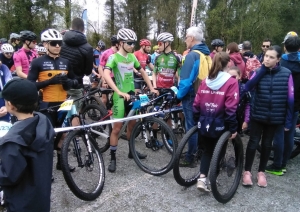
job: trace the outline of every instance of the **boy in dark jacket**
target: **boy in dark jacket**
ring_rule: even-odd
[[[3,189],[5,197],[6,204],[8,211],[28,212],[43,211],[50,211],[51,178],[52,174],[53,156],[53,140],[55,133],[50,121],[45,116],[40,113],[32,113],[37,106],[38,96],[35,84],[25,79],[15,79],[8,82],[5,86],[2,92],[2,96],[5,100],[5,105],[9,113],[17,117],[18,121],[14,124],[5,136],[0,139],[0,185]]]

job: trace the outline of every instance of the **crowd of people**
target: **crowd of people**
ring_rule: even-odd
[[[282,175],[287,171],[286,167],[293,147],[293,138],[300,107],[300,80],[299,52],[300,40],[296,32],[289,32],[282,43],[284,54],[280,46],[272,44],[271,39],[264,39],[261,46],[262,52],[256,56],[252,51],[252,43],[248,40],[240,44],[233,42],[226,45],[221,39],[214,39],[209,47],[204,41],[203,32],[200,27],[190,27],[186,32],[185,41],[187,49],[182,55],[172,49],[173,35],[168,32],[160,33],[156,39],[157,45],[153,46],[149,39],[143,38],[139,39],[140,49],[134,51],[138,39],[135,32],[130,29],[122,28],[117,34],[111,36],[110,48],[106,49],[106,43],[100,40],[94,50],[87,40],[84,31],[83,19],[75,18],[72,22],[72,28],[61,33],[55,29],[48,29],[42,32],[40,38],[41,43],[37,44],[38,36],[33,32],[26,30],[16,33],[11,33],[9,39],[0,38],[0,88],[2,95],[0,99],[0,120],[10,122],[13,115],[16,119],[11,129],[0,141],[0,185],[4,191],[6,204],[9,211],[50,211],[51,176],[53,161],[53,149],[57,150],[57,160],[56,169],[61,170],[60,159],[60,150],[65,134],[54,141],[54,127],[60,127],[65,116],[58,112],[35,112],[37,108],[42,109],[60,105],[69,96],[74,99],[81,97],[83,93],[83,76],[94,76],[100,79],[101,87],[113,89],[113,119],[123,118],[130,110],[130,95],[142,90],[140,80],[144,80],[151,92],[160,94],[155,88],[169,88],[175,85],[179,88],[176,98],[182,103],[186,132],[197,124],[204,151],[201,161],[200,174],[197,184],[197,188],[204,191],[209,191],[207,177],[214,147],[224,131],[231,131],[231,140],[248,129],[249,141],[247,145],[245,167],[242,183],[245,186],[252,186],[252,166],[256,150],[260,140],[262,145],[259,167],[257,173],[257,186],[267,187],[266,172],[277,175]],[[123,122],[115,122],[110,137],[110,151],[111,159],[107,170],[114,173],[117,167],[116,158],[118,146],[118,136]],[[193,168],[193,156],[197,149],[197,139],[193,137],[188,141],[188,152],[180,162],[180,166]],[[274,163],[266,166],[273,145],[274,147]],[[127,130],[127,139],[129,139],[135,120],[129,122]],[[103,94],[102,99],[104,104],[108,101],[107,96]],[[148,156],[138,153],[139,159],[144,159]],[[80,101],[76,105],[77,112],[81,110]],[[147,75],[146,69],[152,73],[152,78]],[[130,150],[127,158],[133,158]],[[75,171],[75,167],[70,167],[70,172]]]

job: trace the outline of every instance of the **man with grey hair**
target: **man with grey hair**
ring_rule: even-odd
[[[185,123],[186,131],[190,130],[190,129],[196,125],[196,122],[194,121],[193,106],[194,99],[197,91],[195,91],[193,85],[196,80],[198,76],[200,61],[200,54],[199,54],[193,50],[197,50],[201,52],[205,55],[209,55],[210,52],[207,46],[202,42],[203,38],[203,31],[198,27],[191,27],[187,29],[185,41],[187,49],[190,49],[189,53],[186,55],[184,63],[181,69],[179,87],[177,95],[178,99],[182,100],[183,111],[185,116]],[[190,139],[188,144],[189,146],[188,151],[184,159],[180,162],[180,166],[187,166],[189,167],[194,166],[193,161],[193,155],[196,151],[197,147],[197,139],[195,136]]]

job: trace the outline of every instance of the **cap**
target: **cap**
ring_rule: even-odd
[[[30,81],[26,79],[12,79],[5,85],[1,94],[1,97],[8,101],[9,101],[13,104],[26,105],[31,105],[35,104],[38,100],[38,94],[36,85]]]
[[[297,38],[298,36],[299,35],[295,32],[293,31],[289,31],[291,32],[288,32],[284,39],[285,40],[281,43],[285,43],[285,42],[288,38],[296,36]]]

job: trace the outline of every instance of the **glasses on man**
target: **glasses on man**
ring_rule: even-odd
[[[35,40],[31,41],[33,44],[36,44],[37,42],[38,41]]]
[[[9,52],[7,52],[3,54],[7,55],[12,55],[14,53]]]
[[[135,42],[134,41],[131,41],[127,42],[123,42],[130,46],[135,46]]]
[[[49,42],[50,46],[55,47],[58,45],[60,48],[62,45],[62,41],[51,41]]]
[[[267,45],[262,45],[262,48],[269,48],[271,46]]]
[[[161,46],[165,43],[163,42],[157,42],[159,43],[156,45]]]

